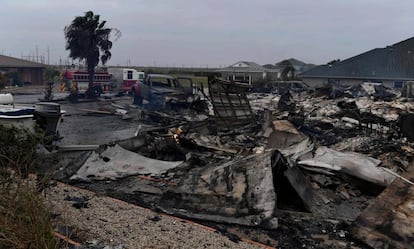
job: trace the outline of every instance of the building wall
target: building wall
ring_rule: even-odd
[[[361,84],[365,82],[370,82],[381,83],[385,86],[391,88],[400,88],[403,86],[405,81],[395,80],[379,80],[373,79],[369,80],[363,79],[339,79],[317,78],[307,78],[305,77],[301,79],[307,84],[312,87],[322,87],[331,84],[337,84],[349,86],[357,85]],[[400,86],[401,83],[401,87]]]
[[[221,72],[221,74],[224,79],[231,80],[248,83],[250,84],[255,81],[259,80],[263,80],[263,73],[261,72]]]
[[[22,79],[23,83],[27,84],[38,85],[43,85],[43,70],[41,69],[23,69],[21,70],[22,74]]]
[[[303,77],[302,80],[304,82],[310,86],[311,87],[321,87],[327,85],[328,83],[327,79],[321,78],[309,78]]]
[[[41,68],[0,68],[1,72],[8,76],[8,82],[4,83],[7,85],[21,85],[26,84],[39,85],[43,85],[43,71],[45,71]]]

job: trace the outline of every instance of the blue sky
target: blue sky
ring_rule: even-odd
[[[3,0],[0,12],[0,53],[19,58],[23,56],[42,56],[52,64],[67,60],[69,55],[66,50],[63,30],[76,16],[80,16],[90,10],[101,16],[101,20],[107,20],[107,26],[119,29],[123,35],[113,44],[112,57],[107,65],[178,66],[207,66],[211,67],[226,66],[240,60],[254,61],[260,64],[275,63],[281,60],[293,57],[309,63],[323,64],[334,59],[345,59],[374,48],[387,46],[414,36],[414,1],[408,0],[395,1],[387,0],[293,0],[289,1],[269,0],[128,0],[68,0],[64,1],[46,0]]]

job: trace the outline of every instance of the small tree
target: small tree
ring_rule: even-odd
[[[292,64],[291,61],[287,60],[283,60],[282,62],[278,63],[278,65],[281,69],[282,70],[281,74],[281,78],[282,80],[286,80],[293,79],[295,76],[295,69]]]
[[[74,19],[70,25],[65,27],[64,30],[66,42],[66,50],[70,51],[69,57],[74,59],[85,60],[88,69],[89,77],[89,85],[86,94],[90,96],[93,94],[93,80],[95,68],[99,63],[100,60],[103,65],[111,58],[111,53],[112,43],[110,40],[110,34],[114,31],[116,39],[120,37],[120,30],[105,27],[106,21],[100,21],[100,16],[95,14],[91,11],[87,11],[84,16],[79,16]]]
[[[54,68],[50,67],[48,67],[44,72],[44,77],[46,81],[46,86],[47,86],[44,92],[44,100],[45,100],[49,101],[53,99],[53,87],[54,87],[56,82],[60,80],[60,72]]]

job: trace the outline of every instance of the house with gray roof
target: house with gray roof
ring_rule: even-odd
[[[306,63],[304,62],[294,58],[290,58],[288,59],[282,60],[276,63],[275,64],[275,68],[280,70],[282,72],[285,68],[287,63],[289,63],[294,69],[294,74],[296,75],[302,73],[315,67],[317,65]]]
[[[240,61],[227,67],[217,70],[217,72],[221,73],[222,77],[228,80],[236,81],[241,82],[252,84],[252,82],[259,81],[266,81],[270,80],[277,79],[279,71],[278,69],[266,68],[254,62],[244,61]]]
[[[8,82],[0,82],[5,85],[17,85],[28,84],[43,85],[43,74],[44,70],[47,66],[47,65],[26,60],[16,58],[3,55],[0,55],[0,73],[3,77],[0,78]]]
[[[414,37],[383,48],[376,48],[339,62],[319,66],[299,74],[303,81],[311,86],[316,87],[329,84],[352,85],[360,84],[366,82],[382,83],[385,86],[397,88],[401,88],[409,81],[414,81]]]

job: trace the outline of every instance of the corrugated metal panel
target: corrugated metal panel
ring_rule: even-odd
[[[254,120],[254,115],[251,109],[250,104],[247,98],[246,93],[249,91],[250,87],[248,84],[241,83],[222,80],[220,79],[215,79],[209,82],[209,88],[210,96],[212,103],[215,115],[216,126],[221,126],[225,125],[228,127],[244,125],[249,123]]]
[[[303,77],[342,78],[382,79],[414,79],[414,37],[384,48],[377,48],[331,65],[321,65],[299,75]]]

